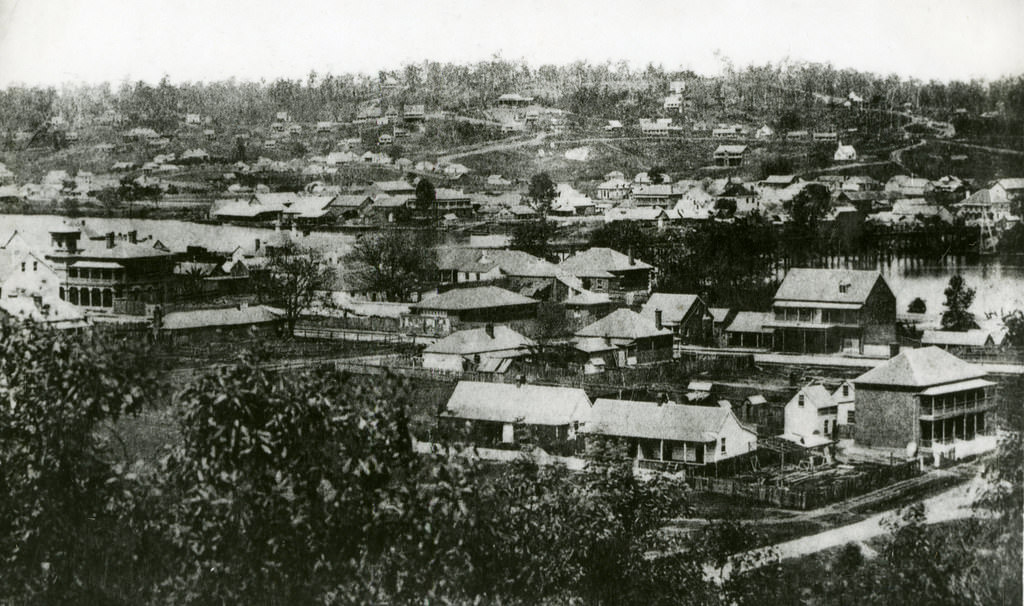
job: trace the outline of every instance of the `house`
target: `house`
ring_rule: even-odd
[[[673,355],[673,341],[672,332],[664,327],[660,328],[650,319],[628,309],[617,310],[576,332],[574,342],[578,351],[588,354],[597,347],[602,348],[614,347],[612,360],[606,359],[606,363],[613,362],[615,366],[622,367],[671,359]]]
[[[725,330],[735,316],[736,311],[730,308],[714,307],[709,307],[708,310],[712,320],[712,338],[711,342],[714,346],[723,347],[727,345]]]
[[[881,189],[881,184],[871,177],[857,175],[846,178],[841,185],[842,191],[872,191]]]
[[[794,131],[788,131],[785,136],[787,141],[798,141],[805,140],[810,138],[810,133],[805,130],[796,130]]]
[[[0,297],[19,296],[25,295],[29,296],[38,295],[50,298],[59,298],[60,277],[47,261],[43,255],[29,250],[19,250],[15,248],[0,249]]]
[[[348,221],[360,219],[367,216],[369,209],[374,205],[374,198],[366,194],[351,194],[349,195],[339,195],[334,197],[329,206],[336,218],[342,221]]]
[[[962,348],[994,348],[997,344],[989,330],[974,329],[965,331],[923,330],[921,341],[921,346],[935,346],[946,350]]]
[[[633,188],[632,193],[632,197],[637,206],[658,206],[662,208],[672,208],[682,197],[683,191],[670,183],[664,183],[660,184],[642,184]]]
[[[670,129],[670,123],[661,120],[653,121],[642,119],[640,120],[641,133],[645,136],[668,136]]]
[[[522,251],[514,250],[481,250],[473,248],[440,248],[437,254],[438,281],[442,284],[457,284],[495,280],[504,277],[527,279],[540,279],[553,280],[560,272],[559,267],[555,265]]]
[[[197,125],[201,124],[202,120],[201,115],[197,113],[187,113],[185,119],[185,124],[190,125]]]
[[[473,217],[474,209],[471,197],[461,191],[447,188],[436,188],[433,201],[428,201],[423,207],[414,199],[416,211],[424,218],[440,217],[451,214],[461,218]]]
[[[590,420],[591,401],[582,389],[514,383],[503,383],[460,381],[456,386],[444,409],[438,416],[439,428],[448,433],[456,433],[464,428],[468,431],[468,439],[478,446],[493,446],[518,443],[518,432],[525,430],[540,447],[557,454],[575,454],[583,446],[577,432]]]
[[[896,175],[888,180],[884,186],[884,191],[889,192],[896,192],[907,198],[920,198],[924,196],[924,192],[929,183],[927,179],[921,178],[916,178],[905,175]]]
[[[627,440],[629,456],[640,461],[671,462],[697,466],[716,463],[757,449],[757,437],[755,432],[741,424],[731,409],[724,406],[701,406],[677,404],[670,402],[645,402],[598,398],[590,410],[590,417],[583,430],[587,437],[600,436]]]
[[[803,387],[786,404],[784,410],[784,429],[783,438],[808,448],[818,447],[832,441],[833,434],[837,431],[838,405],[823,385],[816,383],[812,383]]]
[[[408,104],[404,106],[403,119],[408,122],[423,121],[426,117],[424,104]]]
[[[561,262],[558,266],[562,271],[581,280],[584,289],[596,292],[605,292],[617,299],[631,300],[642,295],[646,296],[650,291],[650,273],[654,267],[635,258],[632,254],[626,255],[609,248],[591,248],[580,252]]]
[[[838,142],[838,134],[834,131],[826,131],[824,132],[814,132],[812,137],[815,142]]]
[[[630,193],[632,185],[630,182],[621,177],[609,179],[598,185],[596,189],[596,198],[599,200],[621,200],[627,197]]]
[[[666,111],[679,111],[682,107],[683,100],[681,95],[672,94],[666,97],[663,102],[663,109]]]
[[[728,347],[735,347],[765,349],[773,348],[774,336],[774,330],[768,326],[772,318],[772,314],[768,312],[738,311],[724,330],[724,338]]]
[[[762,127],[755,132],[755,138],[759,140],[766,140],[771,138],[775,135],[775,131],[767,125],[763,125]]]
[[[329,133],[333,131],[334,127],[334,122],[330,121],[318,121],[315,126],[315,131],[318,133]]]
[[[336,222],[341,212],[341,207],[334,206],[335,196],[328,195],[326,196],[299,196],[283,210],[282,217],[290,220],[297,225],[304,225],[327,224]]]
[[[391,145],[394,141],[394,136],[391,134],[383,133],[378,136],[378,144],[385,145]]]
[[[175,296],[177,279],[174,273],[174,255],[164,249],[139,243],[134,231],[120,238],[113,232],[106,233],[102,240],[88,240],[81,242],[82,230],[76,226],[63,226],[50,231],[52,249],[45,256],[60,278],[59,298],[77,306],[131,314],[139,305],[163,303]]]
[[[503,325],[489,324],[483,327],[457,331],[428,346],[423,352],[423,367],[436,370],[462,371],[468,369],[495,372],[505,372],[513,359],[529,355],[536,349],[536,342]]]
[[[747,146],[743,145],[720,145],[713,153],[713,157],[715,166],[724,167],[735,167],[743,164],[745,154],[747,150]]]
[[[833,156],[834,161],[841,162],[852,161],[856,161],[858,157],[855,148],[851,145],[842,145],[840,142]]]
[[[956,211],[957,216],[969,222],[993,221],[1003,216],[1011,214],[1011,202],[1009,198],[995,195],[992,189],[980,189],[961,202],[954,204],[953,207]]]
[[[795,175],[770,175],[758,183],[761,188],[778,190],[791,186],[801,181],[801,179]]]
[[[712,317],[705,303],[699,296],[692,294],[653,293],[640,310],[641,315],[653,321],[656,327],[668,328],[684,343],[709,344],[712,334]]]
[[[364,210],[364,215],[368,221],[379,223],[399,223],[407,221],[412,217],[414,200],[403,196],[389,196],[385,194],[371,196],[372,202],[370,207]]]
[[[247,199],[222,201],[216,201],[211,207],[210,215],[213,219],[238,223],[252,223],[267,222],[281,219],[286,209],[299,199],[298,193],[257,193]]]
[[[533,97],[527,97],[514,93],[507,93],[501,95],[498,99],[498,104],[514,107],[523,107],[532,103],[534,99]]]
[[[843,351],[863,353],[865,344],[890,344],[895,338],[896,298],[885,279],[877,271],[828,269],[793,268],[787,273],[773,300],[773,318],[766,326],[774,329],[774,348],[779,351],[806,353],[826,353]]]
[[[659,207],[645,207],[634,208],[622,207],[611,208],[606,211],[604,215],[604,219],[605,223],[612,223],[618,221],[624,221],[648,223],[657,225],[659,229],[663,228],[673,217],[676,214],[674,210],[670,211]]]
[[[616,131],[620,131],[623,129],[623,125],[621,121],[617,120],[608,120],[608,122],[603,128],[607,131],[612,132]]]
[[[463,322],[504,322],[531,318],[535,316],[539,301],[495,286],[481,286],[468,288],[458,288],[428,297],[410,306],[413,315],[442,317]]]
[[[275,334],[280,331],[283,323],[283,312],[263,305],[250,306],[244,303],[234,307],[167,312],[163,317],[158,315],[154,317],[154,326],[159,337],[176,342],[186,341],[191,342],[220,339],[229,334],[253,337],[259,335]]]
[[[1005,200],[1019,202],[1024,201],[1024,178],[1005,178],[997,181],[989,188],[991,196],[993,200],[1001,201]]]
[[[0,297],[0,316],[6,315],[18,321],[30,321],[35,324],[59,330],[76,330],[86,328],[90,324],[84,313],[75,306],[54,296],[35,294],[11,294]]]
[[[906,350],[853,380],[856,391],[856,418],[855,441],[862,446],[905,450],[911,444],[926,452],[961,455],[976,447],[982,449],[995,446],[995,440],[982,437],[991,433],[991,412],[995,405],[995,383],[987,380],[985,371],[979,367],[963,361],[937,347]]]

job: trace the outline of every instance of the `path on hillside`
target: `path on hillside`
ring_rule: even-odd
[[[902,161],[902,154],[907,151],[921,147],[926,144],[926,140],[922,139],[914,144],[894,150],[890,153],[890,161],[895,164],[901,167],[905,170],[912,173],[912,172]]]
[[[541,145],[548,134],[542,132],[531,138],[527,139],[518,139],[485,144],[468,149],[459,151],[453,151],[437,157],[437,162],[450,162],[456,159],[479,154],[494,152],[506,151],[522,147],[537,146]]]
[[[884,522],[893,519],[899,507],[869,517],[858,522],[803,537],[748,551],[730,558],[728,563],[719,570],[708,564],[704,568],[705,578],[720,583],[735,573],[748,571],[774,562],[778,559],[786,559],[804,556],[851,543],[865,541],[890,533]],[[984,514],[972,507],[983,481],[978,478],[971,482],[959,485],[922,501],[925,508],[923,521],[927,524],[934,524]]]
[[[932,140],[929,142],[951,145],[996,153],[1024,156],[1024,151],[1005,148],[986,146],[951,140]]]

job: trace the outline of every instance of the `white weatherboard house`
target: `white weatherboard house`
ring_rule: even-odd
[[[438,370],[462,371],[471,366],[483,371],[502,372],[506,370],[512,359],[529,354],[537,345],[534,341],[505,326],[488,324],[484,327],[458,331],[427,347],[423,354],[423,367]]]
[[[529,427],[541,446],[554,442],[575,441],[578,429],[589,421],[591,402],[583,389],[511,383],[460,381],[438,419],[442,422],[468,425],[476,443],[496,443],[513,444],[517,441],[516,428]]]
[[[631,455],[640,460],[683,463],[699,465],[717,462],[755,450],[757,445],[757,433],[741,424],[729,406],[698,406],[667,403],[632,401],[599,398],[594,402],[585,431],[589,435],[623,438],[629,441]]]
[[[784,431],[783,438],[809,448],[823,445],[829,443],[837,421],[838,406],[828,391],[821,384],[809,384],[801,389],[784,407]]]

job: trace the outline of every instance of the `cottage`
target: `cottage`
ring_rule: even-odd
[[[667,183],[657,184],[640,185],[632,189],[632,197],[637,206],[657,206],[663,208],[672,208],[681,198],[684,192],[672,184]]]
[[[888,284],[879,272],[854,270],[793,268],[789,271],[776,293],[773,304],[773,319],[766,325],[774,329],[774,348],[781,351],[807,353],[823,353],[845,351],[863,353],[865,344],[886,345],[895,339],[896,298]]]
[[[654,267],[635,258],[632,254],[626,255],[609,248],[591,248],[580,252],[560,263],[558,267],[564,272],[581,280],[585,289],[597,292],[605,292],[618,299],[629,300],[650,293],[650,272]]]
[[[770,175],[763,180],[759,182],[759,186],[766,189],[783,189],[793,185],[801,181],[801,179],[795,175]]]
[[[834,161],[841,162],[856,161],[858,157],[855,148],[851,145],[845,145],[839,144],[833,156]]]
[[[404,106],[403,119],[408,122],[424,121],[426,117],[424,104],[408,104]]]
[[[994,195],[994,189],[980,189],[961,202],[954,204],[953,207],[956,211],[957,216],[969,222],[993,221],[1003,216],[1009,215],[1011,210],[1011,202],[1009,197]]]
[[[644,317],[653,321],[656,327],[669,329],[684,343],[710,344],[713,318],[704,302],[698,295],[690,294],[653,293],[650,298],[642,307],[640,313]]]
[[[922,346],[935,346],[946,350],[962,348],[993,348],[997,345],[991,333],[986,330],[977,329],[964,331],[928,330],[923,330],[921,342]]]
[[[621,177],[609,179],[598,185],[596,189],[596,196],[598,200],[621,200],[627,197],[630,193],[632,185],[630,182]]]
[[[536,342],[505,326],[490,324],[483,327],[470,329],[455,332],[427,347],[423,353],[423,367],[438,370],[460,371],[471,369],[493,372],[506,372],[513,359],[530,355],[536,348]]]
[[[674,94],[666,97],[663,102],[663,107],[665,111],[679,111],[682,107],[683,101],[681,95]]]
[[[759,129],[755,133],[755,138],[759,140],[764,140],[771,139],[775,135],[775,131],[766,124]]]
[[[806,140],[810,138],[810,133],[805,130],[796,130],[794,131],[788,131],[785,136],[787,141],[799,141]]]
[[[605,361],[620,367],[671,359],[673,355],[673,341],[672,332],[664,327],[658,328],[654,321],[628,309],[619,309],[576,332],[574,341],[578,351],[588,354],[598,349],[608,351],[608,346],[613,346],[614,359]]]
[[[540,446],[558,454],[574,454],[579,448],[577,431],[589,421],[591,405],[590,400],[583,389],[522,384],[459,381],[439,418],[439,426],[453,434],[464,428],[468,430],[469,439],[478,446],[492,446],[518,443],[517,430],[527,429],[529,434]]]
[[[724,167],[737,167],[743,164],[745,154],[747,150],[747,146],[741,145],[721,145],[713,152],[713,157],[715,166]]]
[[[534,318],[539,301],[495,286],[481,286],[468,288],[459,288],[426,298],[410,306],[414,315],[443,317],[464,322],[502,322]]]
[[[507,93],[501,95],[498,99],[498,104],[515,107],[523,107],[532,103],[534,99],[533,97],[527,97],[514,93]]]
[[[183,341],[193,342],[219,339],[230,334],[247,337],[262,334],[272,334],[280,331],[283,323],[282,311],[262,305],[250,306],[246,304],[241,304],[235,307],[171,312],[162,317],[158,316],[154,317],[154,324],[159,336],[176,342]]]
[[[730,408],[723,406],[698,406],[667,403],[633,401],[600,398],[595,401],[584,429],[587,436],[598,436],[627,439],[630,456],[640,461],[673,462],[697,466],[719,462],[755,450],[757,446],[757,436],[753,430],[742,425]]]
[[[553,264],[522,251],[514,250],[481,250],[473,248],[441,248],[437,254],[438,281],[442,284],[458,284],[494,280],[504,277],[527,279],[540,279],[553,280],[560,272],[559,268]]]
[[[995,383],[987,380],[985,371],[936,347],[907,350],[853,380],[856,390],[856,420],[855,441],[867,447],[903,449],[912,444],[925,451],[965,456],[995,446],[995,440],[983,438],[992,431],[990,413],[995,406]]]
[[[823,132],[813,132],[813,140],[816,142],[838,142],[838,134],[834,131],[825,131]]]

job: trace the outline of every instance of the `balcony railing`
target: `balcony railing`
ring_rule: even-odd
[[[984,411],[994,406],[994,399],[990,397],[984,397],[975,399],[953,402],[945,402],[939,405],[922,403],[920,410],[920,420],[936,420],[959,416],[968,413]]]

